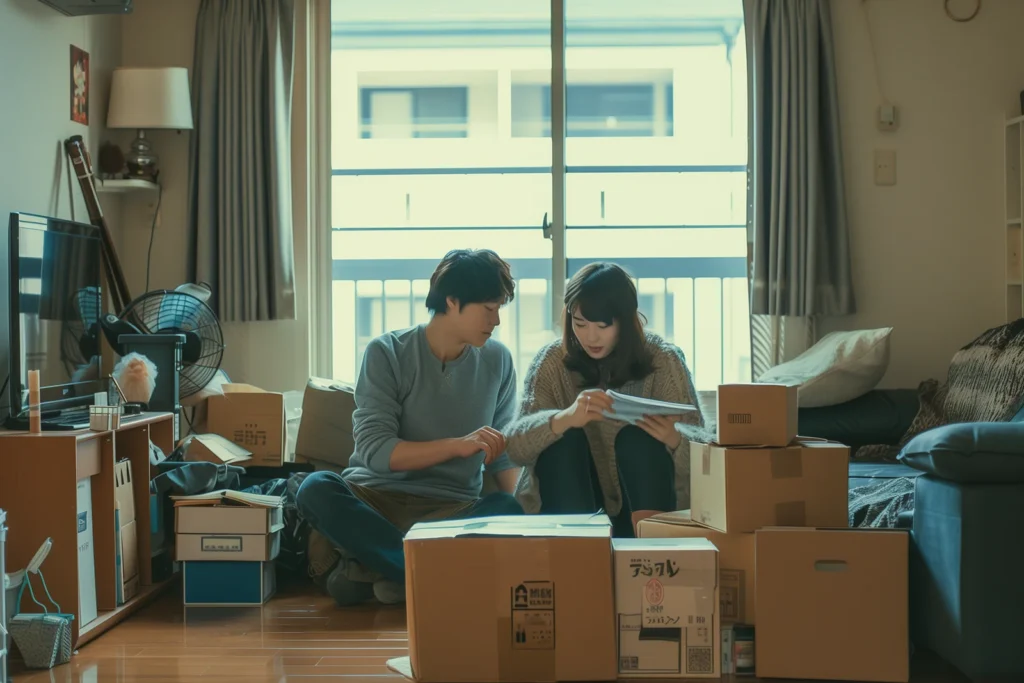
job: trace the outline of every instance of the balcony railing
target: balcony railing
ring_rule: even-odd
[[[611,253],[607,258],[621,264],[637,279],[642,311],[648,320],[648,328],[683,349],[699,390],[711,389],[723,382],[749,381],[750,373],[749,322],[745,258],[635,258],[617,259]],[[429,277],[436,265],[436,259],[334,259],[333,264],[333,288],[335,377],[353,380],[368,341],[387,330],[399,329],[429,320],[424,306]],[[510,347],[521,378],[538,350],[554,338],[550,293],[550,262],[545,259],[509,259],[517,284],[517,297],[502,313],[502,323],[495,337]],[[598,259],[569,259],[568,270],[570,276],[585,264]],[[392,231],[376,229],[379,234]]]
[[[429,278],[445,250],[456,247],[491,247],[510,262],[517,284],[517,297],[502,313],[502,324],[495,336],[511,349],[520,375],[524,374],[535,354],[558,334],[553,325],[550,248],[543,238],[539,220],[550,200],[544,192],[551,170],[544,166],[334,169],[335,219],[332,248],[334,375],[340,379],[355,380],[366,344],[378,334],[429,320],[424,304]],[[585,264],[605,259],[622,265],[635,277],[648,327],[682,349],[699,389],[712,389],[722,382],[750,381],[750,338],[745,227],[741,224],[745,191],[745,167],[731,164],[653,166],[571,166],[567,170],[574,203],[567,207],[568,220],[594,220],[594,225],[570,225],[566,233],[569,277]],[[517,222],[538,218],[533,227]]]

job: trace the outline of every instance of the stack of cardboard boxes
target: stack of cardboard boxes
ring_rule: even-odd
[[[721,385],[718,394],[718,430],[716,444],[691,444],[691,510],[652,517],[638,523],[638,535],[643,538],[706,538],[720,551],[720,611],[723,627],[723,672],[785,678],[880,681],[905,681],[909,678],[908,585],[909,536],[905,531],[848,529],[848,446],[797,436],[797,388],[778,384]]]
[[[656,515],[639,522],[637,539],[612,539],[610,520],[604,515],[489,518],[419,524],[405,537],[410,657],[388,662],[391,668],[421,682],[594,681],[628,678],[720,678],[723,673],[785,678],[906,682],[910,676],[907,613],[907,534],[901,531],[848,529],[848,447],[796,436],[797,389],[778,385],[727,385],[720,387],[717,443],[691,445],[691,510]]]
[[[184,604],[194,606],[261,605],[276,592],[276,575],[274,561],[281,550],[281,531],[284,527],[283,500],[280,496],[266,496],[235,491],[218,491],[194,496],[173,497],[175,505],[176,559],[183,564],[183,586]]]

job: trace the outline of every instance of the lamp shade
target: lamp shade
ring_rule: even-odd
[[[187,69],[182,67],[150,68],[129,68],[123,67],[114,69],[107,118],[107,128],[156,129],[168,129],[185,130],[193,128],[193,122]]]

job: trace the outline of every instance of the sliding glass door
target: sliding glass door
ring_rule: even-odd
[[[505,310],[498,337],[512,349],[521,375],[538,349],[554,337],[566,278],[592,260],[619,260],[637,277],[650,326],[685,349],[702,387],[741,377],[749,362],[745,268],[745,82],[740,0],[457,0],[375,0],[332,0],[331,86],[333,375],[340,380],[354,381],[366,342],[380,333],[425,321],[427,280],[437,261],[451,248],[490,247],[511,262],[518,284],[516,301]]]

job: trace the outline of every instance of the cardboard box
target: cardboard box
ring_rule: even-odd
[[[756,446],[781,447],[789,445],[798,433],[798,387],[778,384],[752,384],[727,384],[719,386],[717,398],[717,444],[727,446]]]
[[[131,466],[130,460],[123,460],[115,463],[115,530],[116,534],[115,563],[117,575],[117,587],[116,594],[118,605],[130,599],[138,592],[139,580],[139,567],[138,534]]]
[[[252,466],[280,466],[284,461],[286,432],[285,427],[284,396],[280,393],[268,392],[248,384],[224,384],[222,388],[223,394],[210,397],[207,403],[207,431],[220,435],[249,451],[252,455]]]
[[[718,617],[718,551],[710,541],[700,538],[669,538],[647,539],[614,539],[615,592],[618,639],[619,678],[719,678],[721,674],[721,638]]]
[[[738,623],[753,625],[756,621],[755,578],[755,538],[753,533],[725,533],[713,530],[693,522],[689,510],[663,513],[641,520],[638,525],[638,536],[642,538],[705,538],[718,549],[719,575],[718,588],[720,597],[719,616],[722,625]]]
[[[183,603],[187,606],[255,606],[265,604],[277,591],[275,562],[198,561],[182,562]]]
[[[416,524],[405,537],[407,580],[407,619],[411,666],[402,660],[388,663],[393,670],[414,674],[416,680],[431,683],[527,681],[610,681],[617,677],[610,520],[604,515],[524,516],[483,518]]]
[[[258,562],[275,560],[280,552],[281,546],[281,532],[277,531],[269,534],[177,534],[175,547],[176,561],[205,561]]]
[[[302,415],[297,434],[295,453],[297,462],[310,462],[316,464],[318,469],[344,469],[347,465],[354,448],[353,425],[352,416],[355,409],[354,387],[335,381],[313,377],[309,379],[302,398]]]
[[[93,524],[94,520],[92,496],[92,484],[90,476],[77,481],[77,542],[78,564],[78,617],[83,626],[98,617],[97,592]]]
[[[805,526],[848,527],[848,477],[849,447],[838,443],[806,440],[785,448],[742,448],[696,443],[691,443],[691,512],[693,520],[716,530],[729,533],[752,532],[767,526]]]
[[[252,455],[250,451],[219,434],[197,434],[190,437],[185,453],[185,460],[192,462],[204,461],[216,464],[230,464],[244,467],[252,461]]]
[[[192,505],[175,507],[175,531],[179,534],[269,534],[284,528],[283,507],[255,507],[236,505]]]
[[[908,630],[908,568],[909,534],[904,530],[860,529],[785,529],[764,529],[756,532],[758,623],[756,629],[756,673],[758,677],[868,681],[905,682],[909,680],[910,644]]]

